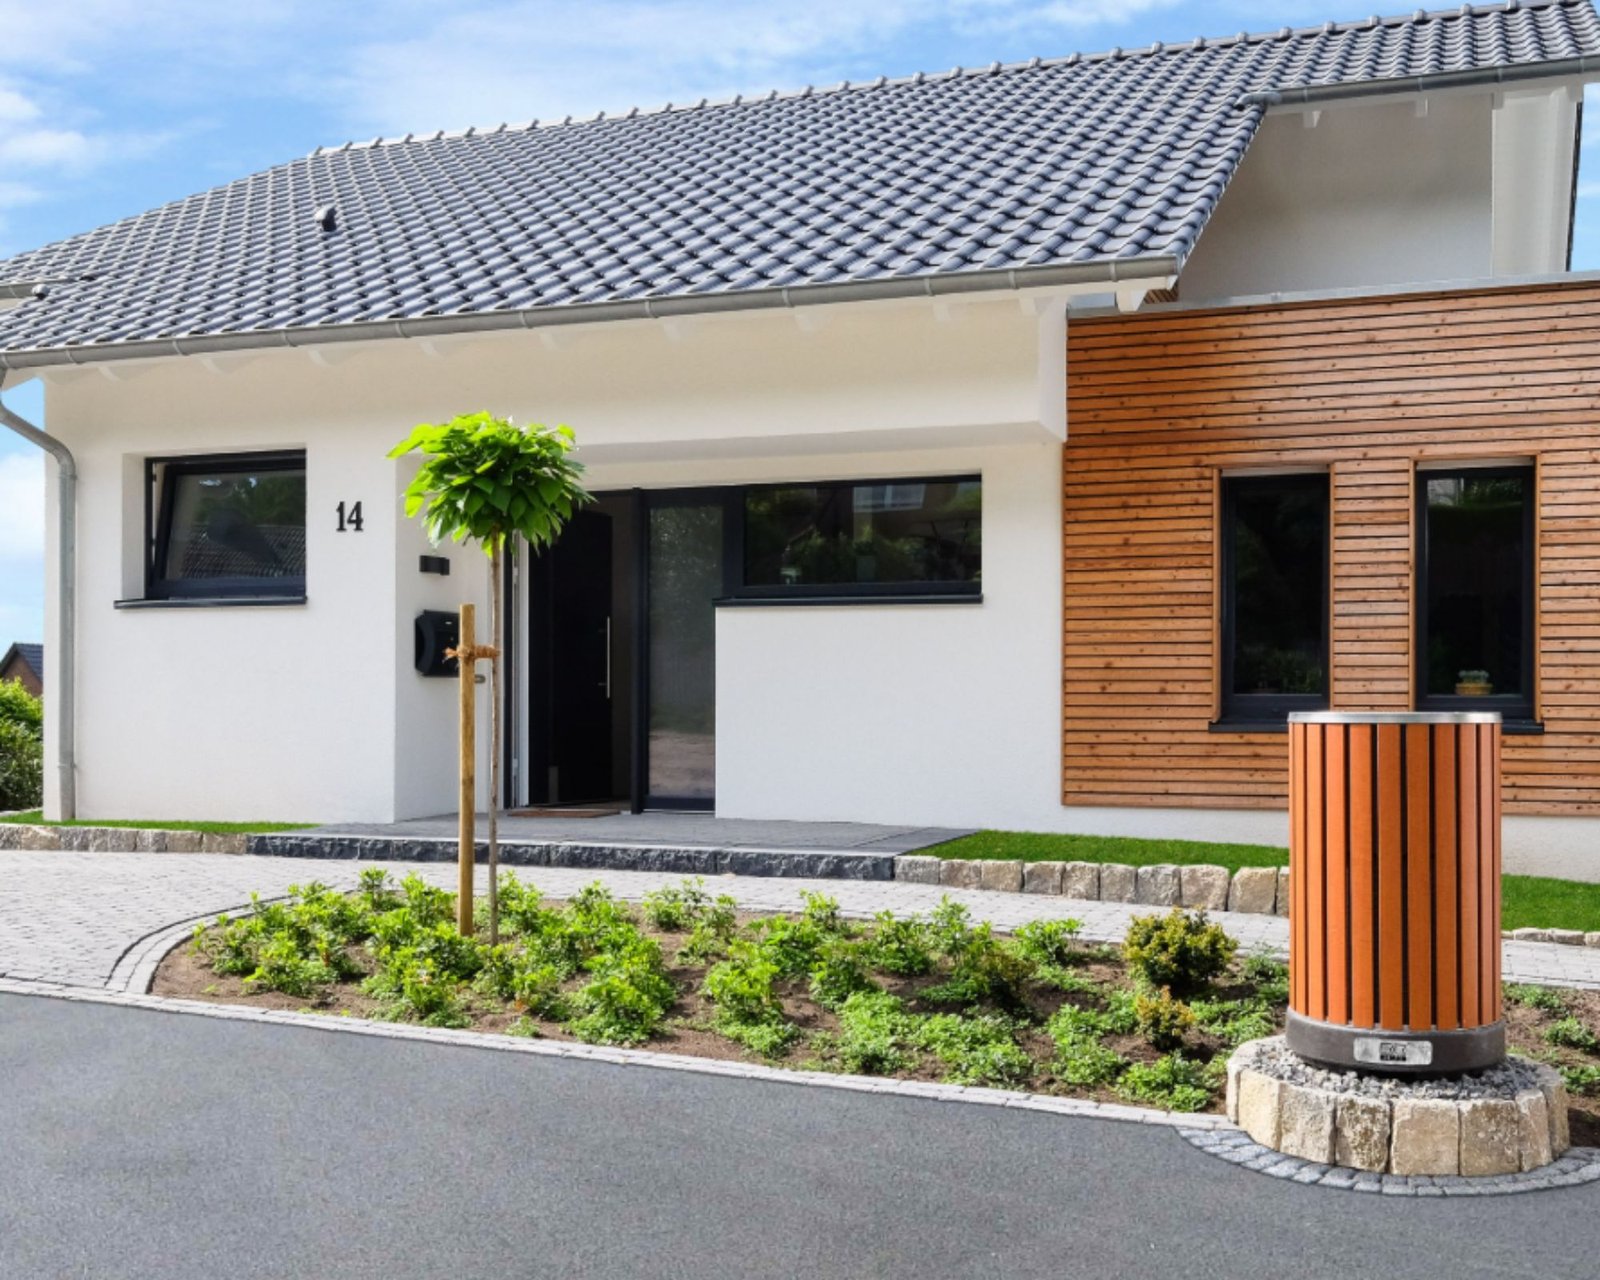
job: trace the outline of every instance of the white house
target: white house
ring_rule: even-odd
[[[79,817],[387,821],[452,810],[455,682],[419,672],[425,616],[487,599],[486,561],[476,551],[430,547],[398,502],[414,463],[384,456],[414,423],[481,409],[575,428],[595,502],[551,555],[516,567],[508,803],[616,800],[740,816],[1281,839],[1284,706],[1440,705],[1429,663],[1497,669],[1491,700],[1525,731],[1508,745],[1509,807],[1525,844],[1582,843],[1600,812],[1600,706],[1562,664],[1600,635],[1549,621],[1564,584],[1549,553],[1582,491],[1540,487],[1573,461],[1576,415],[1600,408],[1578,346],[1600,342],[1600,288],[1567,275],[1581,85],[1600,67],[1600,22],[1588,0],[1511,3],[633,113],[329,149],[0,264],[0,361],[8,385],[43,378],[49,434],[76,459],[75,637],[63,646],[60,584],[53,574],[46,643],[77,679],[73,699],[48,698],[49,810],[71,799]],[[1443,591],[1444,541],[1424,578],[1431,470],[1449,463],[1511,474],[1540,531],[1506,548],[1509,578],[1413,614]],[[1317,346],[1295,308],[1364,345],[1303,370],[1317,408],[1255,441],[1162,468],[1149,451],[1193,447],[1194,422],[1164,430],[1144,392],[1168,379],[1167,404],[1233,404],[1242,370]],[[1572,359],[1530,383],[1485,355],[1442,417],[1369,360],[1385,323],[1408,323],[1401,349],[1491,314],[1507,333],[1541,325]],[[1320,503],[1320,578],[1305,579],[1290,547],[1265,572],[1280,584],[1309,579],[1331,604],[1273,620],[1229,549],[1288,501]],[[1370,503],[1357,481],[1384,448],[1397,458],[1399,526],[1362,571],[1341,542]],[[1150,441],[1076,456],[1081,399],[1097,424],[1140,413]],[[1522,411],[1554,387],[1562,405],[1508,433],[1485,424],[1515,386]],[[1391,408],[1380,445],[1339,434],[1375,393]],[[1401,603],[1367,643],[1365,571]],[[1288,499],[1235,482],[1261,476],[1314,476]],[[1076,479],[1126,469],[1081,510]],[[1532,630],[1449,622],[1510,609]],[[1113,353],[1183,351],[1105,372]],[[1388,662],[1394,679],[1351,674]]]

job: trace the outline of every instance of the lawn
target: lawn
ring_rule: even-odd
[[[920,851],[927,855],[951,859],[1046,861],[1077,861],[1134,865],[1221,865],[1234,872],[1243,867],[1285,866],[1288,862],[1288,849],[1271,846],[1062,834],[984,831]],[[1510,875],[1503,878],[1502,928],[1553,928],[1600,932],[1600,884],[1549,878]]]
[[[1077,861],[1134,865],[1223,865],[1233,872],[1243,867],[1272,867],[1288,865],[1288,852],[1285,848],[1263,845],[1213,843],[1184,840],[1162,840],[1082,835],[983,831],[917,852],[948,859],[1047,861]]]
[[[316,824],[272,822],[213,822],[170,820],[80,820],[64,822],[44,822],[41,809],[24,812],[0,815],[0,823],[43,826],[96,827],[124,829],[178,830],[220,835],[243,834],[263,834],[306,829]]]
[[[774,1066],[1010,1089],[1192,1111],[1218,1111],[1226,1060],[1236,1045],[1281,1030],[1288,990],[1287,969],[1271,956],[1247,953],[1204,915],[1176,910],[1133,920],[1122,947],[1084,942],[1074,920],[1036,921],[1005,937],[948,898],[926,915],[847,920],[831,898],[809,893],[799,914],[750,915],[693,879],[652,892],[637,906],[618,900],[597,883],[558,903],[509,872],[501,878],[502,942],[456,932],[454,896],[412,876],[397,884],[381,869],[370,868],[353,895],[310,884],[234,918],[222,916],[164,959],[151,988],[156,995],[604,1044],[641,1045],[660,1052],[765,1062]],[[1569,1080],[1575,1141],[1600,1140],[1600,993],[1509,987],[1507,1036],[1517,1052],[1557,1064]]]

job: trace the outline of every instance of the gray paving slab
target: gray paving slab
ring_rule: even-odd
[[[353,886],[362,865],[384,865],[396,877],[415,872],[434,884],[454,888],[456,869],[448,863],[308,862],[302,859],[229,855],[0,851],[0,976],[83,986],[107,986],[125,958],[137,961],[140,944],[172,933],[176,926],[247,906],[251,893],[281,897],[291,885],[316,879],[337,886]],[[847,914],[862,919],[882,910],[927,912],[946,896],[969,905],[975,916],[1005,931],[1032,920],[1076,918],[1089,940],[1120,941],[1131,919],[1151,909],[1134,905],[878,881],[786,879],[729,875],[710,881],[715,891],[729,893],[746,909],[777,911],[797,909],[806,890],[834,896]],[[1600,989],[1600,949],[1508,942],[1504,947],[1506,980]],[[624,899],[638,900],[648,891],[683,879],[675,873],[539,867],[519,873],[556,897],[598,880]],[[1287,921],[1279,917],[1234,913],[1213,914],[1246,947],[1287,953]],[[122,966],[123,982],[139,966]],[[480,892],[488,881],[479,867]]]
[[[648,812],[640,814],[623,813],[590,818],[501,816],[500,837],[507,841],[653,845],[678,848],[763,849],[832,852],[908,853],[970,834],[973,830],[842,822],[809,822],[728,818],[709,814]],[[331,824],[311,829],[310,834],[408,838],[456,838],[457,816],[449,814],[388,824]],[[480,840],[486,832],[486,815],[478,815],[477,828]]]

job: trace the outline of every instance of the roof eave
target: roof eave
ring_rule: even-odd
[[[807,306],[1099,284],[1112,285],[1149,281],[1152,288],[1181,272],[1183,255],[1163,254],[1087,262],[820,285],[444,315],[54,347],[0,351],[0,369],[15,370],[94,364],[121,360],[196,355],[398,338],[415,338],[721,313],[802,308]]]
[[[1241,96],[1236,105],[1268,108],[1283,106],[1313,105],[1338,100],[1435,93],[1455,89],[1517,84],[1535,80],[1554,80],[1600,76],[1600,56],[1585,55],[1573,58],[1533,63],[1521,63],[1415,77],[1401,77],[1383,80],[1355,81],[1307,86],[1290,89],[1253,92]]]

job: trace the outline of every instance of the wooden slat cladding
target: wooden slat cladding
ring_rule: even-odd
[[[1501,1019],[1499,896],[1502,851],[1493,811],[1495,768],[1503,742],[1500,727],[1487,724],[1310,724],[1290,727],[1291,815],[1291,1008],[1304,1018],[1362,1029],[1448,1031],[1480,1027]]]
[[[1390,711],[1415,705],[1413,610],[1416,469],[1432,461],[1537,459],[1536,694],[1547,732],[1505,739],[1506,811],[1524,814],[1600,814],[1600,284],[1575,284],[1072,321],[1068,335],[1068,438],[1064,470],[1064,677],[1063,798],[1065,804],[1283,808],[1288,795],[1284,736],[1209,732],[1218,700],[1217,494],[1222,473],[1324,468],[1330,473],[1332,706]]]

